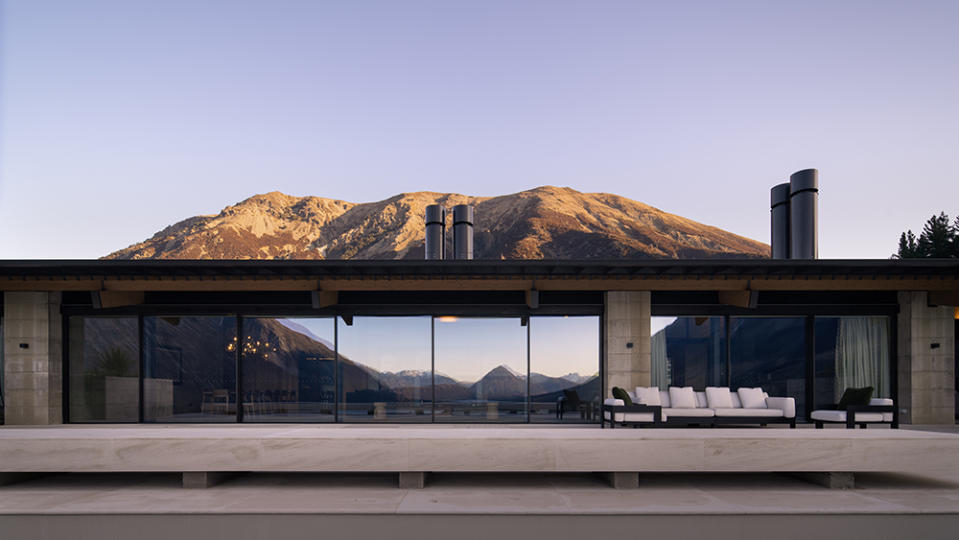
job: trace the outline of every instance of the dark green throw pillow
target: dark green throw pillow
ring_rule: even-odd
[[[874,389],[870,386],[862,388],[847,388],[844,392],[837,406],[837,408],[841,410],[850,405],[869,405]]]
[[[632,406],[633,402],[627,392],[623,389],[619,387],[612,387],[612,394],[615,399],[623,400],[626,406]]]

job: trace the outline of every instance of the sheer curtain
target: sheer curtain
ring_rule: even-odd
[[[651,385],[659,387],[661,389],[666,389],[670,385],[667,352],[666,330],[662,329],[651,337]]]
[[[846,388],[874,386],[874,397],[889,397],[889,321],[888,317],[840,317],[835,352],[835,397],[837,402]]]

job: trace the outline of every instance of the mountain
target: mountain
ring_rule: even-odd
[[[470,387],[470,392],[476,399],[483,400],[487,399],[510,400],[525,400],[526,389],[527,385],[525,378],[505,365],[501,365],[491,370],[482,378]]]
[[[662,258],[768,257],[768,245],[662,211],[654,207],[613,194],[584,193],[568,188],[545,186],[518,193],[494,197],[478,197],[456,194],[429,192],[404,193],[381,201],[361,204],[317,197],[296,197],[276,192],[256,195],[212,215],[191,217],[167,227],[148,239],[104,257],[112,259],[422,259],[423,250],[425,206],[432,204],[453,205],[467,203],[475,206],[474,257],[478,259],[629,259]]]
[[[586,381],[596,376],[594,375],[585,376],[578,373],[569,373],[561,377],[561,379],[564,379],[575,384],[581,384]]]
[[[398,389],[408,387],[429,387],[433,380],[433,375],[430,371],[416,370],[403,370],[398,372],[383,372],[379,374],[379,380],[384,384],[394,389]],[[435,384],[457,384],[457,381],[438,372],[435,375]]]

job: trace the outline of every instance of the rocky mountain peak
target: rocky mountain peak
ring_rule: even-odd
[[[431,204],[445,205],[472,204],[476,209],[474,256],[478,259],[617,259],[667,258],[768,257],[769,249],[767,245],[660,210],[640,202],[608,193],[583,193],[567,187],[543,186],[525,191],[491,198],[427,191],[402,193],[378,202],[358,203],[315,197],[296,197],[276,191],[255,195],[212,215],[191,217],[163,229],[149,239],[108,255],[107,259],[419,259],[423,257],[425,207]]]

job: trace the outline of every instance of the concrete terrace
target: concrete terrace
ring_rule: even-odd
[[[0,428],[0,466],[6,471],[39,470],[38,463],[50,463],[46,470],[95,472],[54,474],[0,487],[0,526],[5,538],[99,538],[135,534],[139,539],[207,537],[228,532],[232,538],[269,538],[305,530],[321,530],[350,539],[407,531],[421,538],[448,537],[453,527],[460,538],[488,538],[491,534],[588,535],[645,531],[689,537],[708,527],[719,537],[732,537],[746,528],[775,528],[778,538],[832,537],[852,532],[873,538],[948,537],[959,525],[959,430],[948,426],[894,430],[796,429],[637,429],[599,430],[592,427],[470,426],[303,426],[73,426]],[[238,449],[241,434],[244,440],[296,450],[302,458],[265,472],[237,475],[208,489],[182,489],[184,465],[198,460],[197,448],[207,448],[222,464],[270,459]],[[781,453],[783,445],[801,449],[791,470],[810,471],[815,461],[830,453],[834,463],[845,465],[844,459],[861,459],[862,448],[901,445],[882,471],[865,462],[857,470],[854,489],[826,489],[793,475],[772,473],[770,453]],[[424,489],[397,489],[397,477],[388,468],[391,452],[373,457],[362,448],[396,441],[401,437],[413,445],[420,441],[435,449],[428,455],[406,449],[407,459],[436,460],[446,440],[447,450],[484,473],[458,471],[429,474]],[[545,459],[542,451],[522,449],[537,440],[559,451],[562,440],[608,449],[609,470],[648,463],[641,474],[639,489],[613,490],[603,475],[572,471],[571,460],[557,460],[549,470],[532,468]],[[295,469],[321,469],[313,443],[331,443],[351,442],[353,452],[338,450],[330,463],[340,463],[340,472],[289,472]],[[120,464],[137,462],[137,447],[149,452],[156,472],[102,472],[138,469]],[[682,469],[663,465],[670,460],[690,459],[691,452],[669,451],[665,445],[696,446],[699,460]],[[828,445],[813,455],[795,445]],[[622,452],[645,454],[641,460],[623,462]],[[726,472],[707,472],[707,463],[717,470],[727,455]],[[80,450],[73,460],[60,461],[69,449]],[[744,450],[767,459],[742,459]],[[653,445],[655,452],[641,452],[642,445]],[[35,446],[18,449],[24,440]],[[243,470],[222,466],[217,470]]]

